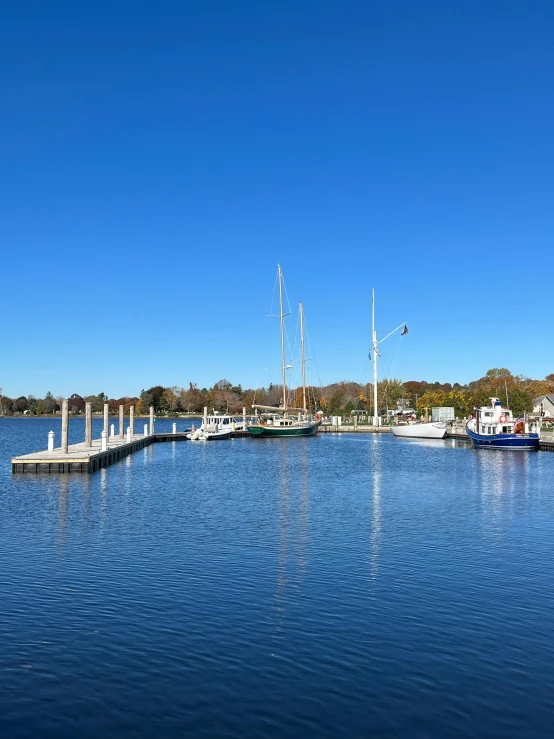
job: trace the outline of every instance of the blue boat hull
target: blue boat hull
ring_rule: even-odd
[[[468,434],[472,441],[475,448],[499,449],[530,451],[537,450],[539,445],[539,434],[508,434],[486,435],[478,434],[466,428]]]

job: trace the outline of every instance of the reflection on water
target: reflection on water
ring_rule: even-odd
[[[0,735],[20,739],[47,735],[95,737],[145,736],[465,736],[540,737],[549,735],[554,714],[553,593],[551,583],[554,506],[554,455],[477,451],[456,443],[395,440],[384,435],[327,435],[306,439],[156,444],[94,475],[12,476],[7,462],[0,477],[0,679]],[[39,447],[47,426],[27,421],[0,429],[0,462],[25,447]]]
[[[372,483],[372,501],[371,524],[371,535],[370,562],[371,574],[372,580],[376,578],[378,574],[379,551],[381,527],[381,508],[380,504],[381,486],[380,446],[378,442],[378,436],[374,435],[373,444],[369,447],[371,455],[371,466],[373,478]]]

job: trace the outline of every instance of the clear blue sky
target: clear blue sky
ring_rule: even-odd
[[[77,2],[49,1],[4,5],[0,27],[2,65],[0,203],[2,338],[0,381],[6,394],[135,393],[152,384],[209,385],[223,377],[247,386],[278,379],[279,351],[277,322],[268,319],[278,260],[283,264],[291,304],[302,298],[321,381],[361,380],[370,340],[372,287],[377,288],[378,328],[383,334],[405,320],[411,331],[402,341],[392,373],[402,378],[468,382],[495,365],[540,378],[554,370],[552,274],[554,169],[554,4],[547,1],[405,2],[335,1]],[[399,344],[394,337],[382,351],[391,367]]]

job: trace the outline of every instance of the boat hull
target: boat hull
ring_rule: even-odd
[[[446,424],[439,422],[435,423],[420,423],[408,424],[400,426],[391,426],[391,431],[394,437],[398,437],[436,439],[441,439],[445,437],[447,430]]]
[[[534,451],[538,449],[539,445],[539,434],[504,434],[488,435],[478,434],[466,427],[466,431],[472,442],[475,448],[497,449],[504,450]]]
[[[257,425],[256,424],[247,426],[247,431],[257,438],[304,436],[311,436],[317,434],[319,426],[319,423],[314,423],[301,426],[281,427],[277,427]]]

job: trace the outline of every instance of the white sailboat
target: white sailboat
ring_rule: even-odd
[[[392,436],[399,437],[424,438],[438,439],[442,438],[446,435],[447,429],[446,424],[442,423],[429,423],[414,421],[399,425],[391,425]],[[375,326],[375,291],[373,288],[372,293],[372,337],[373,359],[373,388],[374,408],[373,425],[377,426],[381,425],[381,419],[378,412],[377,383],[377,357],[379,356],[378,347],[385,340],[402,328],[401,336],[407,334],[408,330],[406,324],[403,322],[392,331],[380,340],[377,339],[377,332]]]

